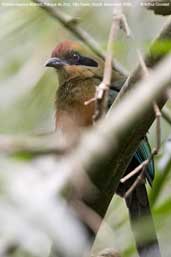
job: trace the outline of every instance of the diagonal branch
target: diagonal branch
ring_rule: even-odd
[[[150,72],[149,76],[135,86],[135,90],[128,93],[118,105],[111,111],[110,115],[97,126],[95,127],[83,137],[78,147],[72,156],[72,162],[77,163],[86,170],[89,176],[101,193],[98,199],[88,201],[88,204],[101,215],[103,216],[105,213],[109,203],[128,165],[130,160],[141,140],[147,132],[155,117],[153,109],[153,101],[158,100],[159,107],[162,107],[165,102],[163,98],[171,78],[170,68],[171,62],[171,57],[170,55],[155,68],[155,70]]]

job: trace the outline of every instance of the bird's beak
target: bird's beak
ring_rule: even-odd
[[[51,57],[53,58],[48,59],[44,65],[47,67],[50,67],[59,68],[67,64],[64,60],[60,60],[62,59],[55,57]]]

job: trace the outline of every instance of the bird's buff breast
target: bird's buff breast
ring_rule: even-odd
[[[56,129],[61,131],[66,135],[70,135],[77,134],[83,127],[87,127],[92,125],[93,121],[93,117],[95,110],[95,102],[92,102],[86,106],[85,102],[93,98],[95,94],[96,87],[99,83],[98,79],[90,78],[89,79],[79,80],[80,79],[69,81],[60,86],[57,91],[56,98]]]

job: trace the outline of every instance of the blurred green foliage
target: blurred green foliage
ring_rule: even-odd
[[[1,18],[0,29],[0,83],[0,133],[8,134],[21,134],[25,133],[30,134],[53,131],[54,129],[54,100],[57,87],[57,80],[55,72],[47,70],[44,66],[46,59],[50,56],[52,48],[59,42],[67,38],[74,39],[71,33],[65,29],[54,19],[38,7],[7,7],[1,6],[0,11]],[[159,158],[156,161],[156,181],[154,184],[154,191],[150,194],[153,205],[154,216],[163,256],[170,256],[171,248],[170,242],[171,234],[170,230],[171,218],[171,212],[170,195],[171,191],[170,182],[170,159],[164,160],[165,164],[160,166],[161,157],[165,158],[169,151],[165,147],[165,141],[170,135],[170,126],[162,121],[162,138],[163,144]],[[154,35],[159,31],[164,21],[164,18],[154,16],[152,13],[140,8],[135,9],[129,8],[125,10],[128,20],[136,38],[136,42],[132,42],[122,31],[114,47],[114,55],[129,71],[133,70],[138,61],[135,50],[135,44],[139,45],[140,49],[144,52],[147,48]],[[102,247],[104,243],[110,246],[115,244],[116,248],[122,252],[124,257],[134,256],[135,252],[135,247],[133,244],[133,239],[129,225],[126,207],[121,199],[116,197],[112,204],[111,211],[108,220],[114,230],[106,240],[100,240],[101,246]],[[74,8],[60,7],[62,11],[72,16],[80,18],[80,25],[95,38],[101,45],[104,49],[106,47],[111,18],[111,8],[98,8],[88,7],[84,8],[80,7]],[[153,50],[157,54],[170,50],[171,45],[170,41],[163,41],[156,45]],[[26,161],[28,165],[33,165],[28,156],[22,155],[18,158],[5,157],[10,163],[14,160],[20,166],[21,159]],[[149,135],[151,144],[155,146],[155,125],[153,125]],[[170,103],[166,106],[170,112]],[[22,255],[15,254],[18,257]]]

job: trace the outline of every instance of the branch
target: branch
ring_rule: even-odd
[[[157,100],[161,108],[165,102],[163,98],[171,78],[170,68],[171,62],[171,57],[170,55],[161,62],[154,70],[150,72],[148,77],[143,79],[139,84],[135,85],[135,90],[128,93],[120,103],[112,110],[110,115],[83,137],[79,145],[72,156],[72,163],[74,163],[74,168],[79,162],[79,166],[84,168],[93,182],[100,192],[96,199],[87,200],[88,204],[102,216],[104,215],[111,199],[128,165],[131,158],[140,142],[148,130],[154,119],[153,102]]]
[[[58,134],[52,133],[54,134],[44,137],[46,136],[33,136],[25,136],[21,137],[18,136],[0,135],[0,153],[11,154],[29,154],[33,156],[34,157],[39,155],[43,155],[52,154],[62,155],[68,151],[69,151],[70,147],[62,138],[57,135]]]
[[[75,36],[85,44],[98,56],[103,59],[105,59],[105,53],[103,50],[95,40],[84,30],[78,24],[78,22],[72,22],[73,18],[69,17],[65,15],[60,11],[56,8],[51,7],[53,6],[46,5],[46,4],[44,1],[40,0],[31,0],[36,3],[50,15],[60,22],[61,24]],[[120,75],[127,77],[128,73],[122,66],[123,65],[119,64],[116,60],[112,60],[114,61],[112,62],[114,70]]]

